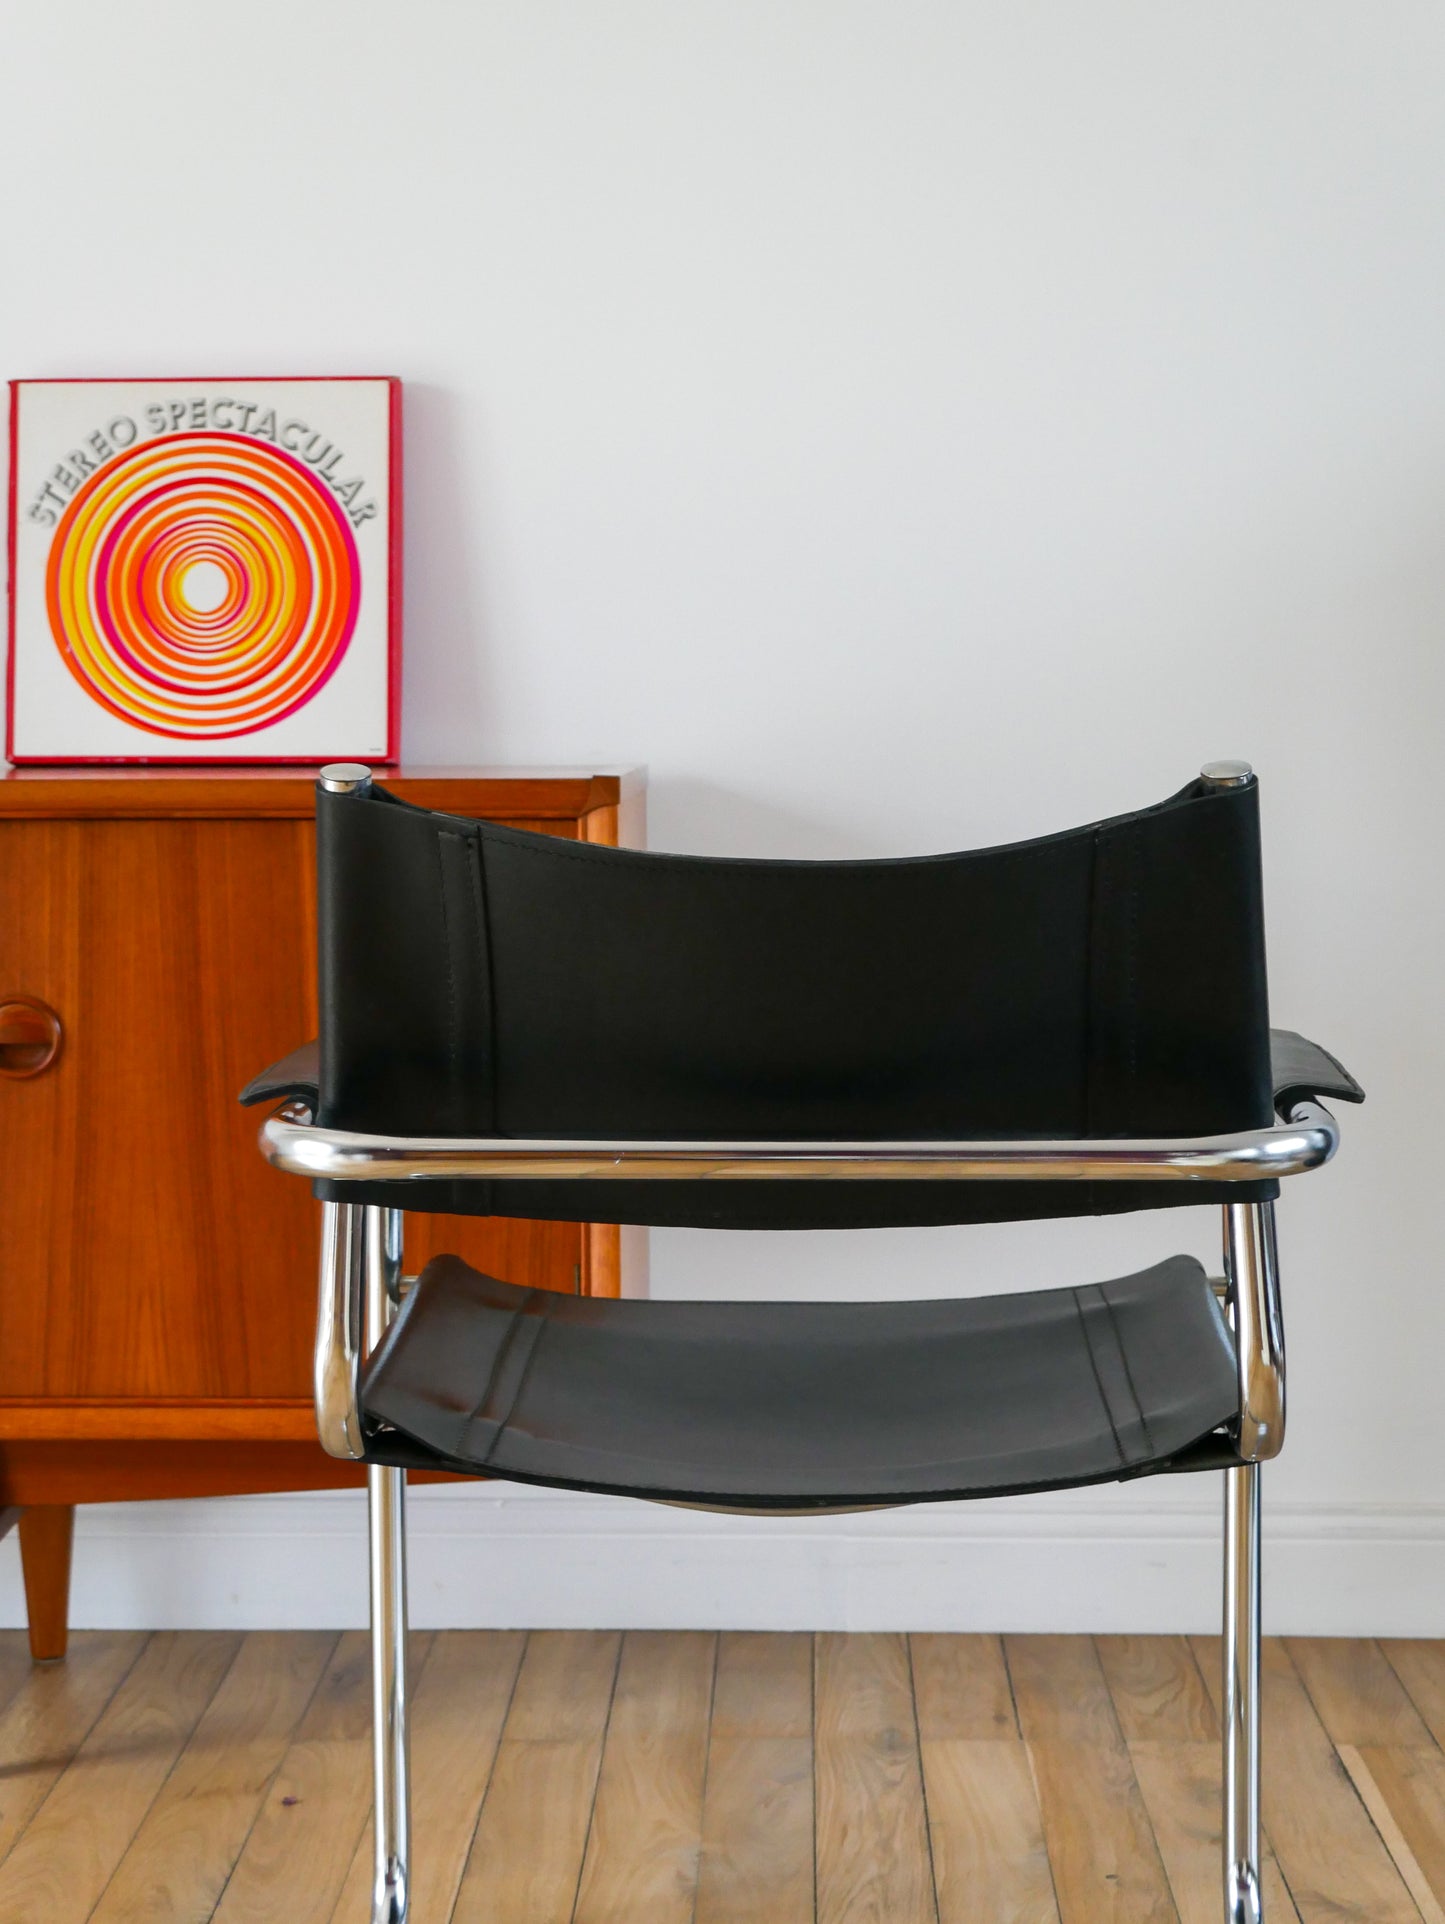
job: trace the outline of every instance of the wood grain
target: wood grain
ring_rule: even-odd
[[[694,1924],[811,1924],[814,1917],[814,1867],[812,1743],[808,1737],[754,1735],[714,1736],[709,1746]]]
[[[67,1646],[69,1600],[75,1515],[71,1505],[45,1505],[26,1507],[20,1513],[18,1529],[31,1652],[37,1662],[57,1661],[65,1656]]]
[[[1432,1737],[1384,1654],[1373,1640],[1333,1638],[1289,1638],[1286,1644],[1293,1664],[1332,1742],[1337,1746],[1430,1746]]]
[[[932,1924],[937,1915],[933,1894],[923,1785],[907,1644],[902,1636],[887,1634],[844,1635],[829,1633],[815,1639],[815,1735],[817,1914],[820,1924]]]
[[[1445,1924],[1445,1758],[1434,1745],[1425,1750],[1396,1748],[1340,1746],[1341,1759],[1383,1839],[1426,1924]]]
[[[627,1918],[629,1924],[801,1924],[844,1916],[943,1924],[1213,1924],[1220,1912],[1220,1758],[1218,1742],[1170,1736],[1200,1716],[1176,1640],[1090,1645],[1089,1639],[1007,1640],[1028,1737],[918,1736],[919,1722],[996,1729],[997,1651],[990,1640],[728,1635],[710,1635],[649,1633],[624,1640],[610,1633],[455,1633],[413,1639],[414,1905],[415,1924],[554,1924]],[[366,1915],[370,1878],[369,1678],[364,1637],[262,1632],[240,1640],[191,1633],[153,1638],[80,1635],[67,1667],[28,1667],[18,1639],[0,1640],[0,1918],[59,1924],[88,1915],[98,1924],[258,1924],[281,1917],[349,1924]],[[1445,1758],[1437,1745],[1333,1745],[1285,1645],[1266,1645],[1264,1886],[1270,1924],[1445,1924]],[[1350,1678],[1349,1697],[1381,1714],[1370,1643],[1303,1655]],[[1408,1675],[1418,1648],[1428,1678],[1435,1646],[1396,1644],[1387,1654]],[[1214,1647],[1199,1639],[1193,1653],[1212,1679]]]
[[[812,1924],[814,1883],[812,1735],[812,1638],[806,1634],[731,1633],[719,1636],[707,1762],[700,1865],[694,1924],[750,1924],[763,1917],[781,1924]]]
[[[1062,1924],[1171,1924],[1175,1914],[1167,1880],[1094,1642],[1080,1636],[1009,1636],[1004,1646],[1022,1733],[1028,1744],[1042,1812]]]
[[[148,1644],[0,1868],[0,1915],[10,1924],[83,1924],[99,1900],[136,1831],[238,1651],[241,1639],[233,1634],[158,1633]]]
[[[1138,1741],[1189,1743],[1220,1739],[1219,1720],[1187,1639],[1179,1636],[1096,1636],[1095,1647],[1122,1732],[1131,1747]]]
[[[91,1924],[175,1924],[211,1916],[268,1788],[337,1642],[334,1632],[255,1633],[247,1638],[142,1822],[92,1915]]]
[[[812,1739],[813,1639],[809,1634],[723,1632],[719,1640],[711,1726],[713,1740],[751,1737]]]
[[[11,768],[0,771],[0,819],[313,819],[315,804],[315,769],[257,768],[243,772],[221,768],[99,768]],[[527,816],[574,821],[596,810],[633,804],[646,783],[642,769],[431,767],[404,765],[390,770],[377,767],[377,777],[389,790],[422,807],[498,821]]]
[[[1004,1639],[1004,1648],[1022,1736],[1029,1742],[1060,1742],[1092,1746],[1107,1752],[1122,1748],[1122,1735],[1093,1640],[1087,1636],[1011,1635]]]
[[[1182,1924],[1218,1924],[1221,1910],[1222,1845],[1222,1761],[1218,1744],[1141,1740],[1130,1742],[1131,1760]],[[1261,1867],[1267,1924],[1299,1924],[1298,1915],[1274,1856],[1266,1847]]]
[[[1406,1690],[1437,1744],[1445,1749],[1445,1640],[1382,1640],[1380,1648]]]
[[[654,1924],[690,1924],[697,1886],[708,1737],[718,1639],[710,1633],[628,1632],[624,1638],[575,1916],[576,1924],[629,1924],[642,1917]]]
[[[473,1843],[457,1895],[451,1924],[553,1924],[572,1917],[583,1863],[621,1643],[616,1632],[549,1632],[530,1635]]]
[[[1262,1815],[1265,1830],[1304,1924],[1418,1924],[1418,1914],[1354,1789],[1281,1640],[1266,1637],[1262,1655]],[[1195,1645],[1206,1680],[1211,1677],[1210,1658],[1217,1664],[1217,1640],[1200,1639]]]
[[[22,1504],[79,1503],[253,1493],[275,1490],[364,1487],[365,1467],[328,1457],[314,1441],[182,1439],[138,1439],[121,1437],[102,1444],[86,1439],[22,1439],[0,1444],[0,1500]],[[409,1482],[456,1481],[437,1472],[409,1472]]]
[[[924,1738],[921,1747],[940,1924],[1058,1924],[1059,1916],[1041,1812],[1026,1748],[1018,1741]]]
[[[368,1639],[361,1633],[346,1633],[336,1643],[320,1683],[281,1760],[214,1913],[216,1924],[273,1924],[282,1907],[288,1917],[311,1920],[329,1916],[349,1867],[366,1818],[370,1794],[370,1668]],[[425,1634],[412,1637],[409,1658],[413,1675],[423,1670],[431,1638]]]
[[[909,1640],[920,1738],[979,1740],[1018,1737],[1019,1732],[1001,1640],[997,1636],[925,1634],[914,1633]]]
[[[33,1666],[26,1633],[18,1630],[2,1630],[0,1634],[0,1717],[5,1712],[30,1679]],[[5,1754],[0,1750],[0,1772],[4,1769]]]
[[[11,1287],[0,1292],[0,1504],[60,1505],[82,1501],[331,1486],[350,1480],[320,1454],[309,1413],[318,1218],[307,1184],[269,1170],[256,1151],[257,1116],[238,1107],[236,1092],[258,1069],[316,1033],[314,781],[308,770],[33,770],[0,775],[0,996],[35,996],[58,1012],[66,1040],[57,1061],[40,1075],[0,1079],[0,1248]],[[612,841],[636,815],[642,777],[628,770],[400,769],[385,777],[395,793],[423,805],[575,838]],[[444,1249],[509,1282],[615,1296],[624,1284],[618,1230],[488,1218],[416,1218],[407,1257],[414,1268]],[[63,1647],[63,1609],[41,1636],[47,1652]],[[167,1444],[161,1451],[117,1451],[116,1444]]]
[[[144,1634],[131,1632],[90,1632],[74,1636],[66,1664],[35,1669],[0,1715],[0,1862],[5,1859],[82,1745],[125,1677],[138,1660],[148,1641]]]
[[[413,1841],[410,1924],[448,1924],[472,1840],[526,1643],[523,1632],[447,1632],[437,1634],[411,1701],[411,1745]],[[364,1924],[370,1909],[374,1869],[372,1824],[366,1822],[332,1915],[332,1924]]]

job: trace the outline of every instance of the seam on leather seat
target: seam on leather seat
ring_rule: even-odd
[[[1128,1350],[1115,1306],[1106,1289],[1100,1284],[1099,1290],[1109,1321],[1117,1342],[1123,1371],[1135,1408],[1148,1455],[1154,1456],[1155,1448],[1143,1399],[1139,1395],[1130,1363]]]
[[[1131,1430],[1142,1443],[1147,1437],[1137,1397],[1127,1371],[1116,1325],[1107,1312],[1107,1300],[1097,1284],[1076,1288],[1072,1294],[1094,1377],[1121,1464],[1126,1467],[1144,1458],[1144,1451],[1127,1447],[1124,1435]],[[1133,1409],[1120,1407],[1118,1396],[1121,1379]],[[1101,1347],[1098,1337],[1107,1332],[1107,1347]],[[1104,1306],[1105,1314],[1101,1316],[1094,1299]],[[1110,1378],[1115,1384],[1111,1395]]]
[[[484,1468],[489,1462],[514,1409],[546,1318],[528,1313],[534,1300],[547,1294],[535,1289],[529,1291],[525,1302],[510,1314],[507,1331],[502,1339],[482,1393],[464,1428],[469,1437],[468,1452]],[[488,1413],[491,1405],[496,1405],[496,1413]],[[485,1438],[484,1448],[476,1447]]]

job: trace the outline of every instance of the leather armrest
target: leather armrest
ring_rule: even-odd
[[[1364,1091],[1350,1073],[1325,1049],[1292,1031],[1271,1030],[1271,1069],[1276,1111],[1285,1116],[1292,1102],[1308,1097],[1340,1099],[1358,1103],[1364,1100]],[[239,1098],[242,1104],[253,1105],[286,1097],[298,1097],[308,1102],[314,1114],[319,1097],[319,1054],[317,1041],[306,1043],[261,1072],[246,1085]]]
[[[254,1077],[240,1093],[239,1102],[248,1106],[285,1097],[298,1097],[308,1102],[314,1116],[319,1098],[319,1050],[317,1041],[313,1040],[296,1049]]]
[[[1280,1117],[1286,1117],[1291,1104],[1302,1099],[1334,1098],[1358,1103],[1366,1099],[1362,1087],[1329,1052],[1295,1032],[1271,1030],[1271,1065],[1275,1108]]]

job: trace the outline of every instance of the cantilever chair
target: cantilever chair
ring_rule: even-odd
[[[737,1511],[808,1513],[1000,1494],[1211,1468],[1225,1470],[1224,1914],[1229,1924],[1259,1924],[1260,1466],[1284,1439],[1284,1359],[1274,1221],[1279,1180],[1327,1162],[1338,1133],[1320,1098],[1362,1099],[1358,1085],[1322,1048],[1268,1026],[1256,782],[1245,764],[1218,763],[1160,806],[1027,843],[912,861],[798,862],[699,859],[585,846],[407,806],[353,763],[322,770],[318,791],[321,1042],[257,1078],[243,1100],[287,1099],[261,1129],[268,1159],[311,1180],[325,1204],[314,1391],[324,1448],[369,1465],[375,1736],[375,1924],[405,1924],[409,1849],[405,1680],[404,1482],[407,1468],[431,1468]],[[944,1302],[712,1303],[590,1300],[515,1287],[441,1255],[414,1279],[401,1274],[404,1210],[655,1224],[786,1229],[995,1222],[1208,1204],[1223,1208],[1224,1279],[1186,1255],[1092,1286]]]

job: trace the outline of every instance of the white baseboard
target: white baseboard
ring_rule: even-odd
[[[702,1627],[1166,1632],[1216,1629],[1220,1578],[1218,1479],[1202,1476],[1165,1506],[1147,1485],[971,1505],[944,1505],[829,1519],[734,1519],[650,1505],[499,1485],[419,1489],[410,1494],[411,1620],[419,1627]],[[77,1628],[346,1627],[365,1621],[365,1501],[360,1492],[88,1507],[79,1512],[71,1618]],[[1364,1507],[1266,1504],[1266,1629],[1303,1634],[1445,1635],[1445,1504]],[[25,1621],[14,1537],[0,1548],[0,1623]]]

